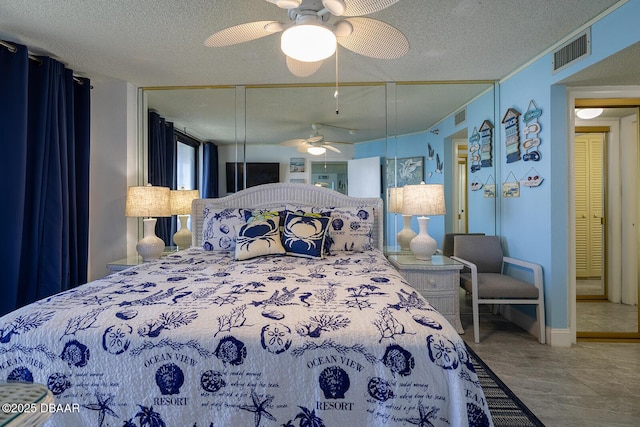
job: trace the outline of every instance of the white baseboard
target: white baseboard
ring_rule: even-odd
[[[537,338],[538,336],[539,326],[537,320],[516,309],[509,305],[500,305],[500,311],[503,317],[524,329]],[[570,347],[574,341],[572,338],[571,330],[567,328],[549,328],[547,325],[546,330],[546,343],[551,346],[556,347]]]

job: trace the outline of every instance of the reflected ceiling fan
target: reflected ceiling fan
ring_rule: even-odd
[[[354,134],[356,130],[331,125],[327,125],[319,123],[313,123],[312,126],[313,133],[308,138],[294,139],[284,141],[279,144],[283,146],[295,146],[299,152],[308,153],[314,155],[318,155],[325,154],[327,149],[328,150],[338,153],[342,153],[339,149],[333,146],[333,144],[350,144],[349,142],[337,141],[326,141],[323,135],[318,132],[321,127],[329,127],[343,130],[349,132],[349,134]]]
[[[289,20],[285,22],[275,21],[257,21],[237,25],[218,31],[205,40],[204,45],[211,47],[223,47],[254,40],[281,32],[281,48],[287,59],[287,66],[294,75],[304,77],[311,75],[322,65],[323,60],[333,55],[336,49],[336,43],[358,54],[379,59],[394,59],[405,55],[409,48],[408,40],[402,32],[383,21],[361,16],[382,10],[396,3],[399,0],[265,0],[288,11]]]

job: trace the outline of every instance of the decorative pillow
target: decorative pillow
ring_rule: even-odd
[[[309,216],[316,216],[330,217],[333,209],[333,207],[325,207],[305,205],[298,205],[286,204],[285,216],[286,218],[286,213],[294,213]],[[329,233],[325,240],[323,250],[323,255],[331,255],[331,250],[333,241]]]
[[[312,258],[322,258],[324,254],[324,246],[330,220],[330,218],[325,216],[313,216],[288,212],[284,224],[282,238],[282,242],[287,254],[290,255]]]
[[[326,240],[325,249],[325,253],[344,251],[364,252],[373,249],[373,227],[375,218],[374,215],[373,207],[369,206],[353,207],[323,207],[296,205],[287,205],[287,210],[299,213],[323,215],[330,215],[331,221],[329,229],[329,234]]]
[[[329,232],[332,242],[331,251],[347,251],[362,252],[371,250],[373,247],[373,236],[374,216],[373,207],[339,207],[334,209],[331,214],[331,223]]]
[[[282,227],[284,220],[286,216],[286,211],[284,208],[280,209],[274,208],[268,209],[261,209],[245,210],[245,220],[247,223],[257,221],[261,221],[272,218],[278,217],[280,222],[279,226]]]
[[[209,207],[205,207],[203,213],[203,248],[206,250],[226,250],[230,251],[235,249],[236,236],[235,225],[241,224],[245,224],[245,209],[239,208],[218,209]]]
[[[284,254],[285,250],[281,242],[279,228],[279,217],[277,216],[262,221],[256,220],[248,223],[235,225],[236,233],[235,260],[241,260],[248,259],[263,255]]]

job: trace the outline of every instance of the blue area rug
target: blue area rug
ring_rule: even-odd
[[[533,413],[498,377],[481,359],[472,349],[467,346],[467,349],[472,358],[474,367],[485,394],[495,427],[544,427],[544,425]]]

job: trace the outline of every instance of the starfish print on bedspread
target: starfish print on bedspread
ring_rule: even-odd
[[[83,406],[88,409],[92,410],[99,411],[98,417],[99,425],[100,427],[103,425],[105,418],[105,414],[118,418],[120,417],[108,406],[111,404],[114,397],[113,395],[109,395],[106,397],[100,393],[96,392],[97,403],[92,403],[84,405]]]
[[[275,306],[292,305],[296,303],[290,301],[294,298],[296,291],[300,288],[298,287],[288,291],[287,287],[283,287],[281,295],[279,290],[274,291],[271,297],[265,300],[261,301],[252,301],[251,304],[257,307],[263,305],[261,306],[277,305]]]
[[[434,425],[430,420],[436,417],[437,411],[438,413],[439,408],[433,407],[429,410],[423,406],[421,401],[418,403],[419,417],[415,418],[407,418],[406,421],[413,425],[417,425],[421,427],[433,427]]]
[[[277,421],[275,417],[265,409],[271,404],[271,402],[275,396],[268,396],[263,400],[260,399],[255,390],[251,391],[252,404],[247,405],[247,404],[240,405],[239,408],[247,411],[254,412],[255,427],[259,427],[263,416],[268,419],[272,421]]]

